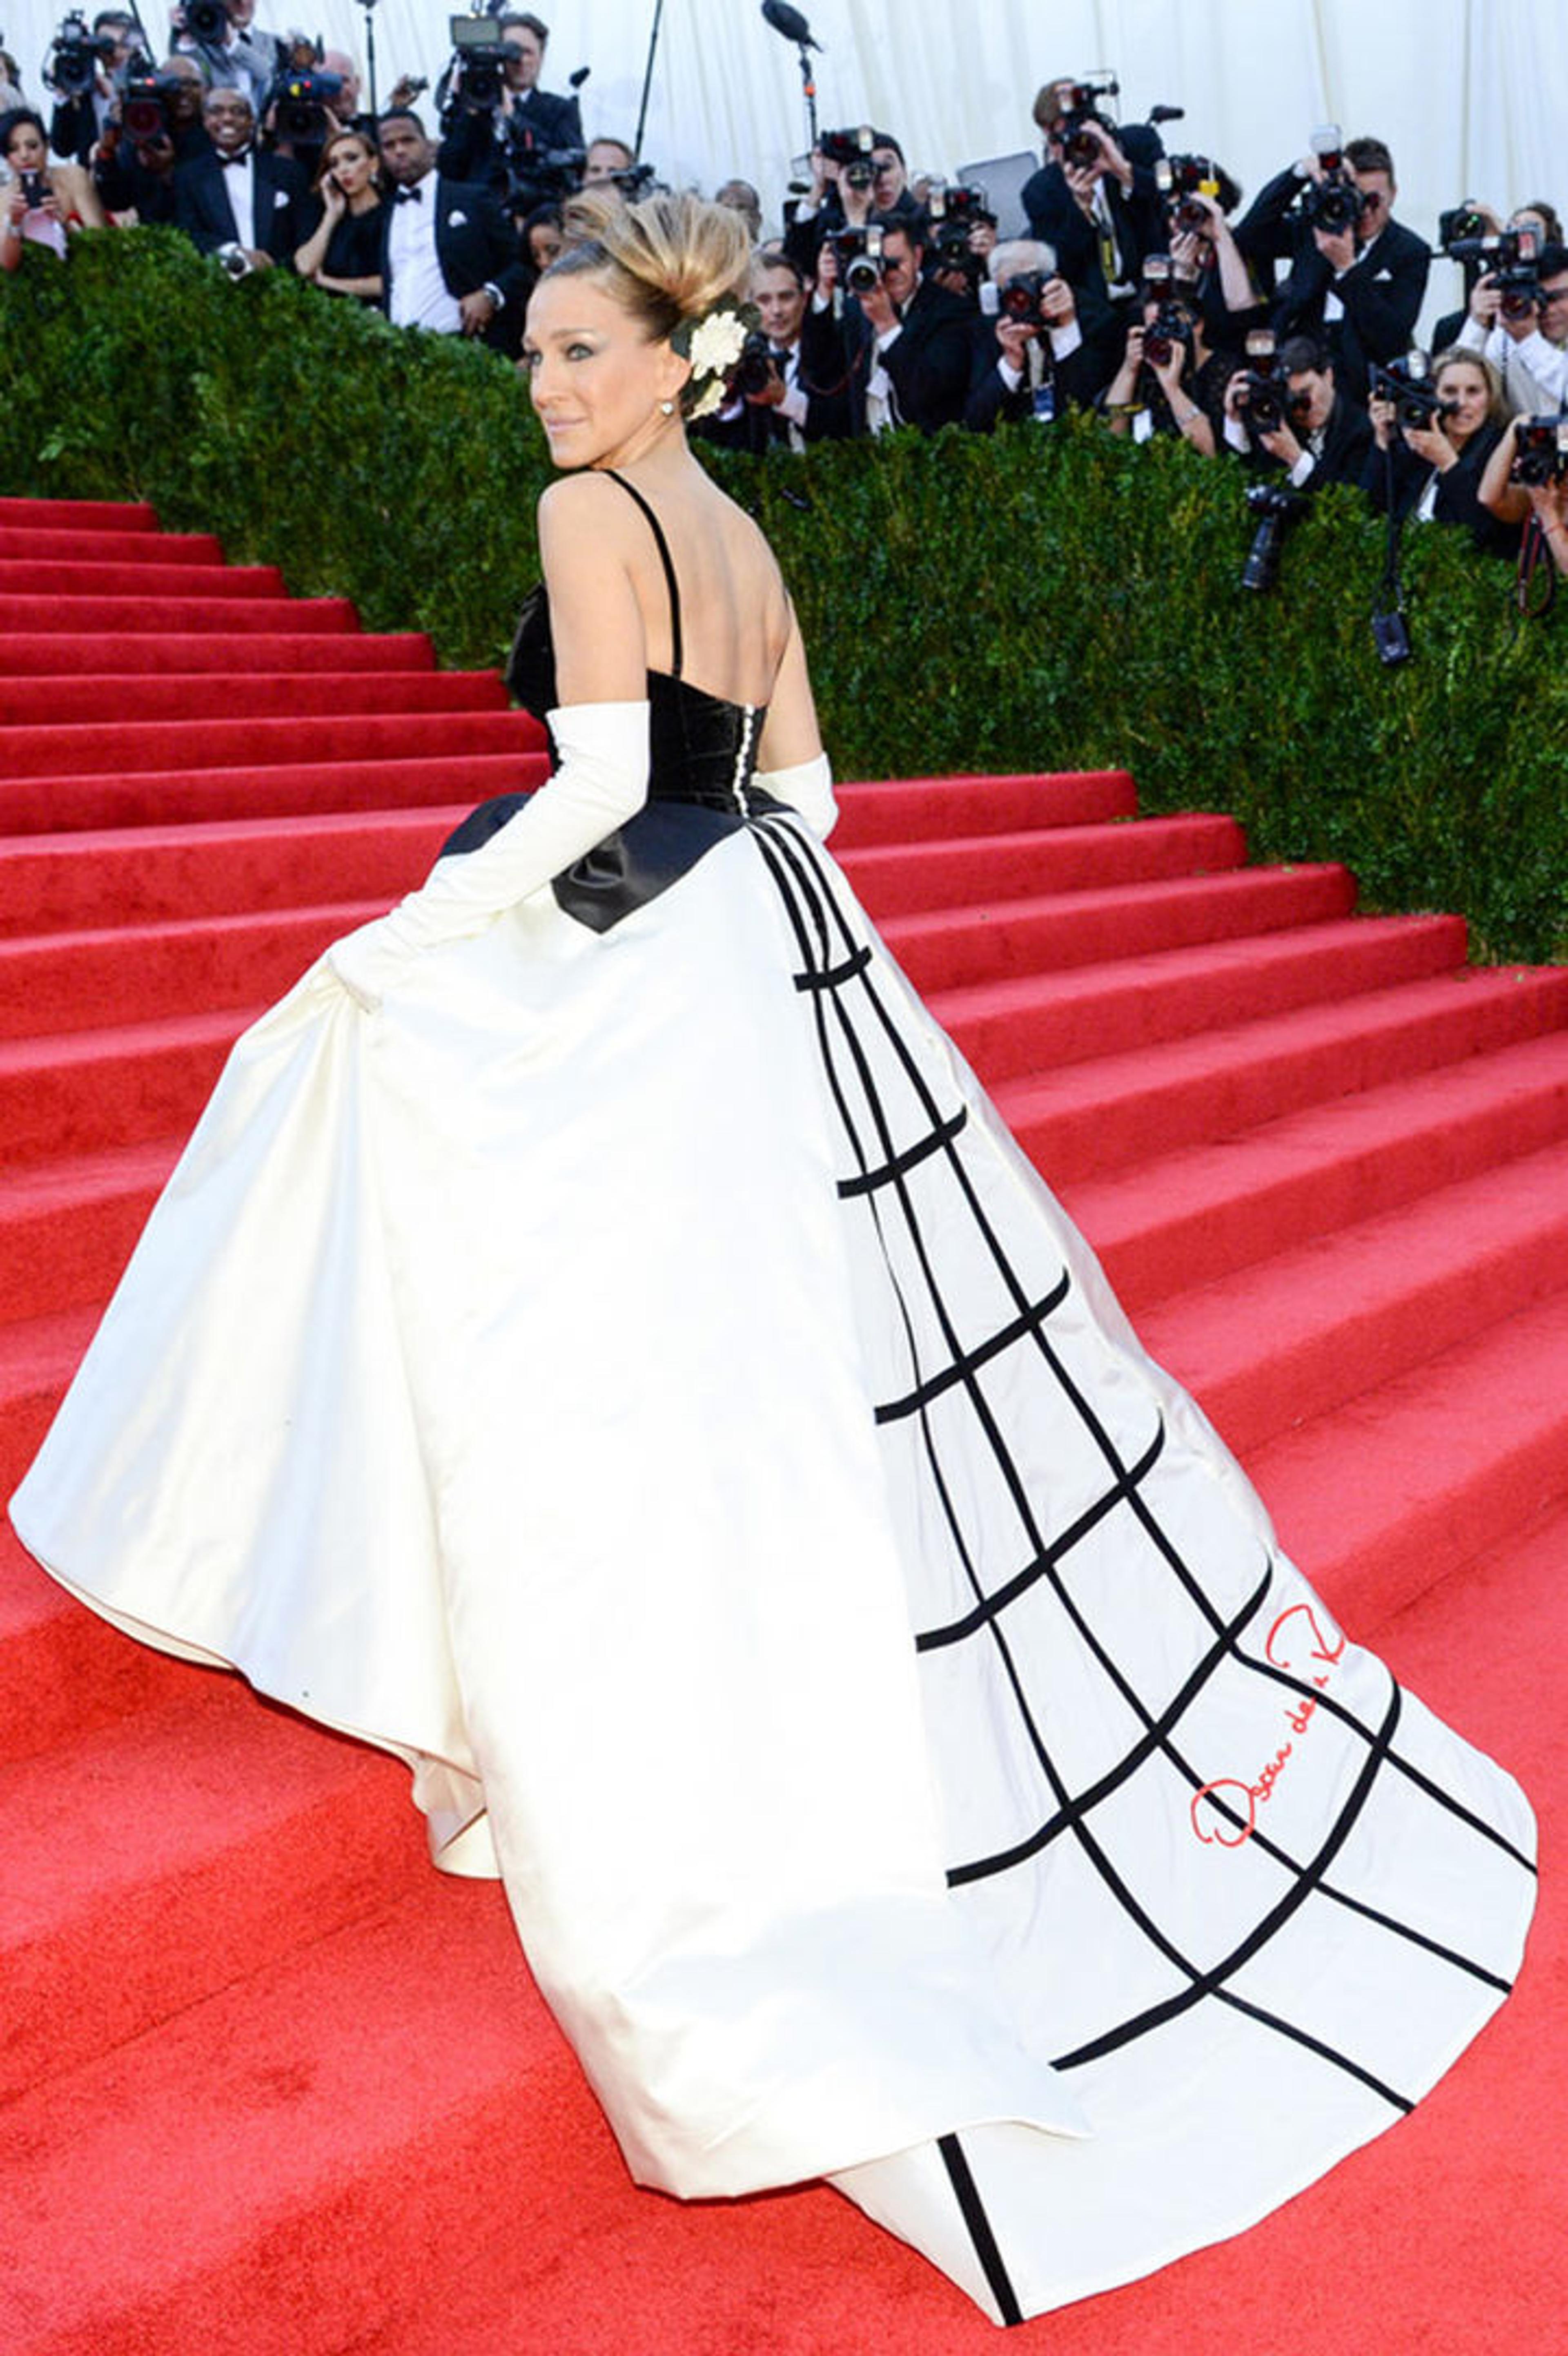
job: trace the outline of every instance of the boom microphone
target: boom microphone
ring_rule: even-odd
[[[788,0],[763,0],[762,13],[766,23],[784,37],[803,49],[815,48],[820,51],[822,47],[812,36],[807,21],[800,10],[788,4]]]

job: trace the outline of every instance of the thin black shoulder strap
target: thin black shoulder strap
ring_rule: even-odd
[[[626,478],[612,468],[605,472],[625,490],[643,512],[653,532],[667,580],[670,607],[672,659],[670,675],[678,680],[682,674],[683,653],[680,606],[677,577],[667,539],[650,503]]]

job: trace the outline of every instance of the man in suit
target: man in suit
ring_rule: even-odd
[[[237,89],[220,85],[206,92],[201,118],[212,149],[176,167],[175,175],[175,221],[205,253],[238,244],[253,268],[292,263],[294,252],[310,235],[317,217],[303,170],[292,159],[265,153],[255,145],[255,116],[249,98]]]
[[[392,201],[381,208],[383,301],[392,323],[470,337],[480,336],[501,349],[514,349],[519,341],[529,279],[516,231],[487,187],[450,178],[436,170],[436,151],[417,114],[408,110],[390,110],[379,122],[379,149],[383,170],[392,187]]]
[[[1328,343],[1342,391],[1361,402],[1368,394],[1371,364],[1387,364],[1409,349],[1424,298],[1432,253],[1424,241],[1392,217],[1397,191],[1391,152],[1379,139],[1362,138],[1346,144],[1342,169],[1361,198],[1360,220],[1340,231],[1312,225],[1297,204],[1308,182],[1322,183],[1327,176],[1319,155],[1306,156],[1265,186],[1235,231],[1236,244],[1248,259],[1290,262],[1290,270],[1275,305],[1274,324],[1281,336],[1310,335]]]
[[[1079,328],[1073,293],[1054,269],[1051,248],[1031,240],[999,241],[988,257],[987,271],[1000,300],[996,312],[979,312],[972,325],[974,361],[964,421],[972,430],[989,432],[1000,422],[1057,417],[1068,406],[1092,407],[1101,386],[1093,354]],[[1037,290],[1030,282],[1036,275],[1044,282]]]
[[[1286,385],[1286,411],[1278,429],[1249,434],[1234,405],[1227,402],[1225,434],[1228,444],[1241,453],[1254,449],[1285,470],[1293,488],[1312,492],[1328,484],[1360,484],[1372,446],[1372,428],[1366,412],[1339,391],[1332,359],[1321,341],[1296,336],[1278,348],[1277,365]]]
[[[518,192],[512,211],[524,211],[557,190],[544,161],[551,152],[581,149],[583,143],[578,99],[548,92],[539,85],[549,29],[536,15],[510,12],[501,16],[496,28],[499,43],[507,52],[498,108],[465,105],[461,94],[443,118],[437,168],[445,177],[484,182],[504,198],[511,189]]]
[[[91,163],[94,179],[105,209],[119,215],[133,209],[140,224],[174,225],[176,216],[176,174],[179,167],[215,152],[202,120],[205,88],[197,66],[189,55],[170,55],[156,70],[162,121],[151,134],[137,137],[123,128],[120,101],[100,138]]]
[[[715,417],[700,422],[695,431],[720,445],[760,455],[773,445],[802,450],[814,440],[848,437],[852,427],[841,342],[827,302],[813,303],[813,290],[792,260],[778,247],[762,251],[755,259],[751,290],[771,352],[764,377],[753,386],[749,381]]]
[[[837,335],[857,433],[876,433],[907,423],[927,432],[963,419],[971,369],[973,306],[922,273],[926,251],[922,233],[903,220],[880,228],[880,271],[870,287],[846,299]],[[831,246],[824,244],[823,281],[836,280]]]
[[[1079,325],[1104,381],[1120,361],[1125,332],[1138,317],[1138,291],[1145,254],[1166,248],[1168,233],[1154,167],[1165,151],[1158,134],[1150,124],[1133,124],[1114,131],[1092,113],[1073,123],[1075,84],[1060,80],[1044,85],[1034,101],[1034,118],[1044,137],[1044,164],[1022,188],[1021,200],[1033,238],[1053,248],[1060,274],[1072,290]]]

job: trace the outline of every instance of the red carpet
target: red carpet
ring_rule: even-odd
[[[1420,1695],[1520,1773],[1543,1818],[1543,1906],[1518,1997],[1416,2115],[1251,2233],[1018,2335],[1054,2356],[1541,2355],[1567,2345],[1568,1942],[1552,1838],[1568,1778],[1563,1728],[1568,1630],[1568,971],[1467,971],[1455,918],[1358,919],[1342,870],[1253,870],[1227,818],[1132,819],[1130,781],[1115,776],[915,780],[845,788],[837,850],[895,948],[1096,1244],[1156,1353],[1191,1384],[1259,1478],[1293,1553]],[[999,2342],[947,2284],[822,2189],[694,2209],[634,2190],[570,2056],[527,1980],[498,1890],[432,1875],[398,1767],[112,1633],[39,1574],[6,1534],[0,1541],[0,2348],[9,2356],[959,2356]],[[459,810],[544,773],[539,734],[490,678],[436,674],[422,639],[366,637],[340,601],[290,602],[266,568],[225,568],[212,541],[158,535],[145,509],[0,502],[0,1469],[8,1490],[24,1467],[233,1036],[331,937],[414,881]]]

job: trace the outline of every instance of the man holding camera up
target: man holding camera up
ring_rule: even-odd
[[[208,89],[230,88],[244,93],[258,122],[264,112],[279,56],[273,37],[251,29],[257,0],[181,0],[171,11],[175,51],[193,57]]]
[[[1568,248],[1554,242],[1542,243],[1532,263],[1502,272],[1488,272],[1477,279],[1457,341],[1458,348],[1482,355],[1491,362],[1502,379],[1507,404],[1515,414],[1533,415],[1561,409],[1568,400]]]
[[[508,12],[500,16],[496,27],[498,46],[507,53],[494,104],[485,91],[480,103],[472,102],[462,83],[443,117],[438,168],[452,178],[485,181],[500,190],[520,183],[520,204],[525,209],[549,191],[542,174],[544,160],[551,152],[581,150],[583,142],[578,99],[549,92],[539,86],[549,29],[535,14]]]
[[[113,112],[117,90],[132,59],[141,49],[141,37],[133,17],[121,9],[101,10],[91,21],[92,72],[91,81],[67,88],[61,71],[59,41],[54,66],[56,96],[50,121],[49,144],[56,155],[87,166],[103,128]]]
[[[1154,127],[1141,123],[1114,130],[1094,102],[1109,91],[1060,80],[1043,86],[1034,102],[1034,120],[1044,134],[1044,166],[1025,185],[1020,198],[1034,237],[1053,248],[1059,272],[1072,290],[1083,335],[1094,350],[1103,382],[1118,366],[1125,329],[1136,320],[1138,286],[1144,256],[1166,245],[1166,229],[1154,168],[1164,150]]]
[[[1093,357],[1081,334],[1072,291],[1057,273],[1051,248],[1035,241],[1017,240],[998,242],[988,256],[987,268],[996,294],[996,312],[982,311],[975,343],[975,366],[964,421],[971,430],[989,432],[1001,421],[1053,420],[1068,405],[1091,406],[1099,390]]]
[[[167,57],[153,77],[131,80],[102,132],[91,160],[92,176],[105,208],[118,216],[133,210],[138,223],[175,224],[176,170],[213,150],[201,117],[205,91],[197,66],[187,53]]]
[[[1372,428],[1366,413],[1339,392],[1333,363],[1325,346],[1309,337],[1295,337],[1280,346],[1271,375],[1279,397],[1263,404],[1257,415],[1250,417],[1249,379],[1243,371],[1232,377],[1225,391],[1225,434],[1227,445],[1243,455],[1259,453],[1285,470],[1293,488],[1307,492],[1332,483],[1360,485],[1372,444]]]
[[[1432,254],[1424,241],[1392,218],[1397,190],[1391,151],[1379,140],[1362,137],[1340,147],[1336,129],[1317,134],[1313,152],[1265,186],[1235,231],[1237,246],[1249,260],[1288,261],[1291,268],[1273,308],[1275,329],[1283,337],[1307,334],[1328,344],[1341,390],[1359,402],[1367,399],[1371,367],[1393,360],[1409,348],[1425,290]]]
[[[971,306],[922,273],[926,251],[922,232],[901,221],[886,226],[869,225],[868,250],[850,257],[845,282],[849,288],[837,324],[842,374],[847,375],[856,431],[873,434],[908,423],[928,432],[963,418],[971,372]],[[825,241],[819,283],[832,297],[839,274],[836,239]]]

